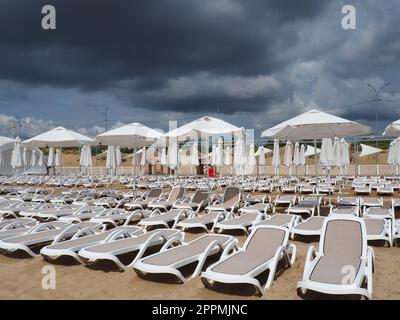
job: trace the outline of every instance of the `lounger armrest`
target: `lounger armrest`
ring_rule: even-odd
[[[124,229],[116,229],[105,238],[101,243],[107,243],[112,241],[119,237],[121,235],[126,234],[130,234],[128,230]],[[136,234],[141,232],[140,228],[134,235],[131,235],[131,237],[136,237]]]
[[[74,232],[75,234],[80,232],[81,234],[83,233],[92,232],[90,233],[95,233],[95,229],[96,230],[103,227],[104,226],[100,223],[98,224],[93,226],[80,229],[78,224],[74,224],[62,230],[62,232],[56,237],[52,243],[53,244],[55,244],[61,241],[65,235],[69,232]]]
[[[84,228],[86,229],[82,229],[76,233],[74,235],[71,239],[71,240],[79,238],[81,235],[86,234],[84,235],[90,234],[94,234],[96,233],[94,229],[92,228],[88,228],[90,229]],[[104,224],[101,231],[102,232],[104,231],[106,226]]]
[[[198,212],[194,211],[193,211],[188,215],[188,219],[194,218],[198,216]]]
[[[308,249],[306,259],[305,261],[304,274],[307,272],[310,264],[315,258],[316,257],[318,252],[317,252],[315,247],[312,244]]]
[[[159,252],[163,252],[169,249],[175,243],[180,244],[178,245],[183,245],[184,243],[184,234],[183,232],[179,232],[174,236],[169,239],[165,243],[161,248]]]
[[[238,239],[234,238],[230,243],[226,245],[220,259],[224,258],[229,255],[231,250],[238,251],[239,249]]]
[[[30,229],[27,233],[27,234],[31,234],[46,230],[47,229],[55,229],[52,222],[47,222],[49,223],[42,223],[38,224]]]
[[[287,246],[286,251],[286,255],[287,253],[288,260],[291,266],[293,265],[296,259],[297,255],[297,248],[295,244],[291,243],[290,242]]]
[[[129,224],[134,217],[139,216],[143,218],[144,218],[143,211],[142,209],[139,209],[135,210],[130,214],[126,220],[123,225],[125,226],[129,225]]]
[[[210,251],[216,246],[218,246],[222,252],[224,249],[220,243],[219,244],[219,240],[214,240],[209,244],[205,250],[199,257],[197,261],[198,261],[197,267],[193,273],[190,278],[194,278],[198,275],[199,275],[205,262],[205,261],[209,255]]]
[[[161,215],[162,214],[160,209],[154,209],[151,213],[149,217],[153,217],[159,215]]]
[[[133,267],[134,264],[142,257],[144,253],[152,242],[157,238],[159,237],[163,238],[163,239],[166,243],[168,240],[165,236],[161,231],[157,232],[156,232],[149,237],[143,244],[141,244],[137,254],[134,259],[128,266],[129,267]]]

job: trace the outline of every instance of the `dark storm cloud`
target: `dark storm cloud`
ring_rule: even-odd
[[[0,14],[0,27],[9,31],[0,36],[1,57],[0,62],[1,76],[5,79],[34,84],[48,84],[61,87],[76,87],[86,90],[106,90],[117,86],[120,81],[129,80],[132,86],[128,88],[136,98],[146,104],[146,100],[140,94],[142,90],[163,88],[169,79],[205,71],[213,75],[248,76],[272,73],[283,65],[275,51],[276,34],[284,24],[311,18],[316,15],[326,1],[302,1],[301,5],[284,5],[279,1],[168,1],[164,0],[150,1],[68,1],[5,1]],[[57,31],[40,30],[41,6],[45,4],[54,4],[57,10]],[[215,98],[204,93],[199,96],[199,102]],[[193,106],[197,97],[191,97],[188,102]],[[164,102],[151,101],[158,107]],[[296,36],[287,34],[288,40]]]

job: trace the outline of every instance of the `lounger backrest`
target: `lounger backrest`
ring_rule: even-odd
[[[356,217],[329,217],[325,219],[322,231],[320,247],[325,255],[344,257],[342,256],[357,258],[366,255],[367,242],[365,222],[361,219]]]
[[[256,254],[263,255],[263,251],[270,251],[269,249],[275,252],[278,247],[286,244],[288,240],[288,236],[289,234],[286,228],[270,226],[261,226],[254,229],[245,244],[246,251],[250,251]]]
[[[192,201],[192,202],[197,204],[208,199],[209,195],[208,193],[201,190],[197,190],[193,196]]]
[[[170,202],[174,202],[178,199],[181,199],[183,197],[184,191],[186,189],[182,188],[184,187],[174,186],[170,193],[167,201]]]
[[[240,200],[240,189],[237,187],[226,187],[223,198],[222,203],[225,205],[233,206],[234,204]]]
[[[151,199],[156,198],[160,196],[162,192],[162,189],[160,188],[153,188],[155,189],[151,189],[147,197],[147,199]]]

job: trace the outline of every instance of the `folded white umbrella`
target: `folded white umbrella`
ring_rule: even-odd
[[[211,164],[212,166],[216,166],[217,156],[217,146],[215,144],[212,146],[211,159]]]
[[[239,174],[244,174],[244,172],[243,171],[247,161],[246,148],[244,138],[242,134],[236,136],[236,141],[234,151],[234,165],[237,170],[238,170]]]
[[[49,147],[48,161],[47,165],[50,167],[54,167],[55,165],[55,160],[54,147]]]
[[[80,155],[80,160],[79,162],[81,167],[85,167],[85,161],[86,161],[85,157],[86,145],[85,145],[81,148]]]
[[[166,166],[168,163],[166,148],[164,147],[163,146],[161,153],[161,157],[160,162],[162,166]]]
[[[260,146],[255,154],[258,158],[258,164],[261,165],[266,165],[266,155],[268,152],[272,152],[272,150],[268,149],[263,146]]]
[[[304,165],[306,164],[305,151],[305,146],[306,145],[302,144],[300,149],[299,162],[300,165]]]
[[[300,147],[298,142],[295,143],[295,144],[293,156],[293,164],[297,166],[300,165]]]
[[[391,165],[394,165],[395,163],[394,154],[395,156],[394,149],[397,142],[397,140],[393,140],[390,144],[389,148],[388,155],[387,163]]]
[[[115,149],[116,159],[117,163],[117,167],[119,167],[120,166],[122,161],[122,157],[120,149],[120,146],[116,146]]]
[[[178,150],[177,141],[173,140],[175,139],[170,139],[168,151],[168,166],[172,169],[176,169],[178,166],[178,160],[179,162],[178,156]]]
[[[328,138],[323,138],[322,141],[320,156],[319,162],[321,166],[326,168],[329,169],[333,165],[334,159],[333,151],[332,140]]]
[[[116,147],[111,145],[109,145],[107,149],[106,164],[106,168],[108,169],[115,170],[117,167],[117,162]]]
[[[345,174],[347,174],[347,166],[350,165],[349,145],[343,138],[342,138],[340,141],[341,142],[342,150],[342,166],[343,166],[345,170]]]
[[[247,160],[247,173],[250,174],[254,174],[255,169],[257,164],[255,154],[255,148],[254,143],[251,143],[249,147],[249,150]]]
[[[222,138],[219,138],[216,152],[216,166],[218,167],[222,167],[223,165],[223,142]]]
[[[195,141],[192,146],[190,152],[190,161],[191,165],[196,167],[199,166],[199,160],[198,145],[197,141]]]
[[[224,165],[229,166],[233,165],[232,164],[232,159],[231,148],[228,146],[227,146],[224,152]]]
[[[181,148],[180,147],[178,154],[178,163],[179,167],[183,165],[183,160],[184,158],[183,153],[184,155],[184,150]]]
[[[394,165],[396,166],[400,165],[400,139],[398,138],[394,148]],[[396,174],[398,174],[397,170],[396,169]]]
[[[21,142],[19,138],[18,138],[15,140],[14,147],[12,154],[11,163],[12,168],[18,168],[23,166],[23,159]]]
[[[39,150],[39,158],[37,164],[38,166],[42,167],[44,164],[44,159],[43,152]]]
[[[248,158],[247,165],[252,166],[254,167],[257,163],[256,164],[255,149],[254,143],[251,143],[249,147],[249,153]]]
[[[292,164],[292,145],[290,141],[287,141],[286,143],[284,157],[284,164],[285,166],[290,167]]]
[[[58,167],[63,167],[62,153],[61,148],[57,148],[56,150],[55,159],[55,166]]]
[[[279,144],[279,140],[275,139],[274,142],[273,154],[272,159],[272,166],[277,167],[281,166],[280,165],[280,155]]]
[[[85,159],[86,157],[86,166],[88,167],[92,167],[92,153],[91,146],[89,145],[87,145]]]
[[[33,148],[31,153],[30,166],[32,167],[36,166],[36,165],[37,149],[35,148]]]
[[[335,136],[333,147],[333,160],[332,165],[337,167],[339,168],[343,166],[342,147],[342,146],[339,139],[336,137]]]
[[[27,166],[28,164],[28,154],[27,149],[26,147],[22,147],[22,160],[23,166]]]
[[[146,149],[144,146],[142,149],[141,156],[141,160],[140,164],[143,168],[146,164]]]

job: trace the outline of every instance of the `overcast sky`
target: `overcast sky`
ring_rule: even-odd
[[[168,120],[178,120],[178,125],[207,114],[219,116],[236,125],[255,129],[258,138],[261,131],[311,108],[316,108],[369,125],[380,131],[389,123],[400,118],[400,45],[399,28],[400,7],[397,0],[324,1],[240,0],[95,0],[91,1],[73,0],[2,0],[0,15],[0,135],[10,136],[12,124],[18,116],[22,119],[21,136],[28,137],[58,125],[62,125],[92,135],[103,130],[103,115],[95,109],[110,106],[109,127],[131,122],[140,122],[154,128],[168,129]],[[357,30],[344,30],[341,26],[341,9],[344,4],[353,4],[357,11]],[[42,30],[41,25],[41,7],[50,3],[56,7],[56,30]],[[367,83],[379,87],[388,82],[392,83],[381,93],[381,99],[390,100],[356,105],[352,104],[373,99],[374,95]],[[379,122],[374,121],[378,110]]]

